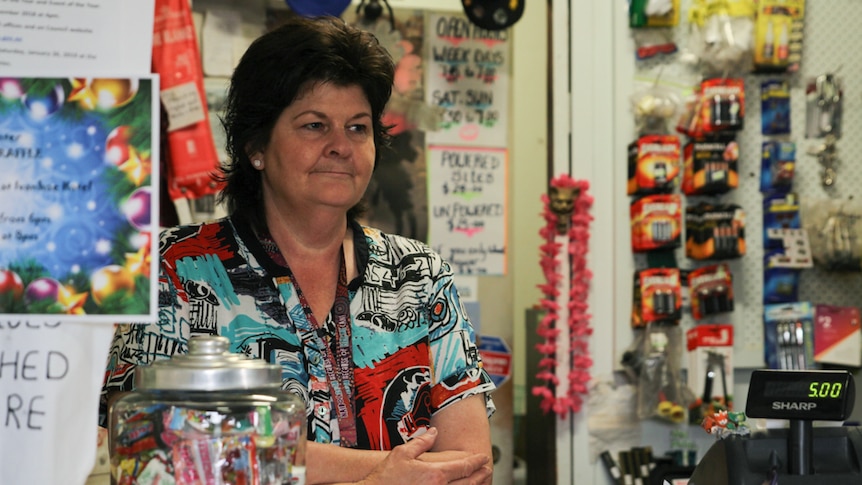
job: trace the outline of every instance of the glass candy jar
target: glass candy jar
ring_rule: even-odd
[[[228,339],[216,336],[193,336],[189,341],[189,353],[136,368],[135,391],[119,398],[110,408],[112,483],[123,485],[129,484],[278,485],[305,485],[305,406],[299,397],[280,389],[281,367],[228,352]]]

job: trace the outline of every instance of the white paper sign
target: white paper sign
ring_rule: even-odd
[[[208,118],[204,111],[204,107],[195,83],[189,82],[167,89],[161,90],[160,97],[165,107],[168,117],[168,131],[172,131],[184,128],[195,124]]]
[[[156,79],[13,77],[0,79],[0,336],[0,484],[83,484],[95,462],[99,389],[103,379],[114,322],[154,322],[157,311],[157,282],[158,146],[158,84]]]
[[[0,71],[5,75],[55,75],[59,73],[72,72],[78,75],[147,74],[151,72],[151,60],[154,8],[154,0],[0,0]]]
[[[98,402],[105,366],[105,360],[113,334],[113,326],[51,321],[12,319],[0,317],[0,484],[83,484],[94,465],[96,455]]]
[[[428,146],[429,244],[451,264],[456,274],[479,275],[505,274],[506,252],[506,219],[507,153],[505,149],[438,146]]]
[[[203,23],[201,38],[202,66],[206,76],[225,76],[229,77],[238,61],[234,56],[234,41],[241,36],[241,27],[242,21],[241,16],[235,8],[213,8],[207,10]]]
[[[427,78],[426,103],[446,109],[437,131],[430,131],[425,135],[429,144],[442,145],[446,144],[499,147],[506,147],[508,143],[507,137],[510,59],[509,31],[487,31],[472,24],[462,14],[427,14],[426,32],[427,52]]]

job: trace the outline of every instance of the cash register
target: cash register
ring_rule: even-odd
[[[852,374],[846,371],[817,370],[811,371],[755,370],[751,377],[745,413],[748,418],[760,418],[788,420],[790,427],[755,431],[747,435],[732,435],[716,441],[699,462],[689,480],[687,485],[799,485],[816,484],[839,485],[862,485],[862,428],[846,426],[813,426],[814,421],[845,421],[852,411],[855,399],[855,384]]]

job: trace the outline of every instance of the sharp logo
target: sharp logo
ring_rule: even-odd
[[[772,409],[778,411],[786,411],[790,410],[795,411],[810,411],[814,410],[818,405],[814,402],[795,402],[773,401],[772,404]]]

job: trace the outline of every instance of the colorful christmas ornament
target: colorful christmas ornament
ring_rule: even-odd
[[[150,187],[147,186],[136,189],[123,204],[121,209],[130,224],[138,230],[148,230],[151,223],[151,192]]]
[[[56,302],[58,297],[61,284],[55,279],[48,277],[41,277],[35,279],[28,284],[25,290],[24,299],[27,304],[45,301]]]
[[[7,99],[18,99],[24,95],[23,88],[19,79],[11,78],[0,78],[0,96]]]
[[[108,110],[125,105],[136,95],[139,87],[139,81],[135,79],[73,78],[70,81],[72,85],[72,91],[69,96],[68,101],[77,101],[82,108],[89,110]]]
[[[118,265],[109,265],[94,271],[90,278],[91,286],[91,294],[93,299],[97,304],[101,305],[107,297],[118,292],[123,292],[130,297],[134,292],[135,287],[133,274],[127,269]]]
[[[18,274],[8,269],[0,270],[0,312],[4,312],[11,308],[14,303],[22,298],[25,288],[22,280]]]
[[[105,161],[119,167],[125,161],[129,160],[131,147],[130,143],[132,134],[132,129],[126,125],[121,125],[112,130],[107,136],[105,144]]]
[[[6,269],[0,271],[0,294],[10,294],[17,298],[21,298],[24,292],[24,287],[23,282],[19,275],[13,271]]]
[[[29,93],[23,94],[22,101],[32,119],[40,121],[54,114],[63,106],[65,94],[61,85],[57,84],[44,95]]]

